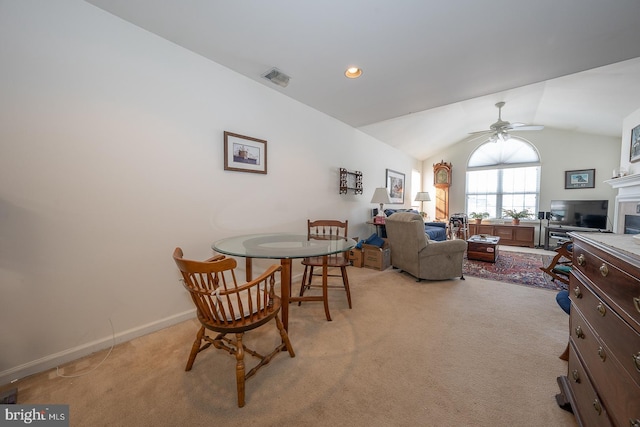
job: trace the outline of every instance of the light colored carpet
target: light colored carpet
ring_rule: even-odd
[[[567,344],[568,317],[555,303],[555,292],[473,278],[436,282],[418,281],[391,268],[383,272],[368,269],[349,268],[354,309],[348,310],[344,291],[331,290],[332,323],[325,320],[321,302],[290,306],[290,337],[297,355],[293,359],[283,352],[246,383],[246,407],[236,408],[235,358],[213,348],[200,353],[191,372],[183,371],[198,325],[196,321],[188,321],[115,347],[104,363],[86,375],[75,378],[58,377],[55,369],[18,381],[19,403],[69,403],[71,426],[247,426],[573,426],[577,425],[572,415],[556,406],[557,376],[566,374],[567,363],[557,358]],[[88,371],[105,357],[106,350],[64,366],[60,373],[70,376]],[[275,345],[279,338],[274,328],[247,334],[245,340],[257,347]]]

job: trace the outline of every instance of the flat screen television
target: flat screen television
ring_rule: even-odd
[[[605,230],[607,226],[608,200],[552,200],[550,208],[550,221],[555,225],[590,228],[595,229]]]

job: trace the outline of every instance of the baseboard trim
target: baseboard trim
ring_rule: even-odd
[[[104,349],[111,347],[114,341],[114,337],[109,336],[72,348],[58,352],[24,364],[0,372],[0,386],[15,382],[25,377],[45,371]],[[133,328],[115,334],[115,343],[116,345],[133,339],[174,325],[190,319],[195,318],[196,312],[195,308],[168,317]],[[292,286],[291,293],[298,288],[294,284],[301,280],[302,273],[292,275]],[[279,287],[279,280],[277,284]]]
[[[109,336],[72,348],[58,352],[4,371],[0,372],[0,385],[13,383],[27,376],[45,371],[104,349],[111,347],[115,340],[116,345],[150,333],[152,333],[195,317],[195,308],[190,310],[180,313],[152,322],[117,333],[113,336]]]

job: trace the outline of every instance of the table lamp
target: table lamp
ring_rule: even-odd
[[[426,217],[426,213],[424,211],[423,205],[424,201],[431,201],[430,197],[428,192],[418,192],[415,197],[415,201],[420,201],[421,205],[420,214],[424,217]]]
[[[374,192],[373,196],[370,203],[379,203],[380,207],[377,216],[380,217],[385,218],[386,216],[383,209],[383,204],[387,203],[387,204],[391,203],[388,192],[386,188],[376,188]]]

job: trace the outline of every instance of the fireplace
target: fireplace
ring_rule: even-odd
[[[640,234],[640,215],[625,215],[624,220],[624,234]]]
[[[615,212],[614,217],[613,232],[620,234],[640,234],[640,174],[635,174],[605,181],[612,186],[618,189],[618,194],[615,200]]]

